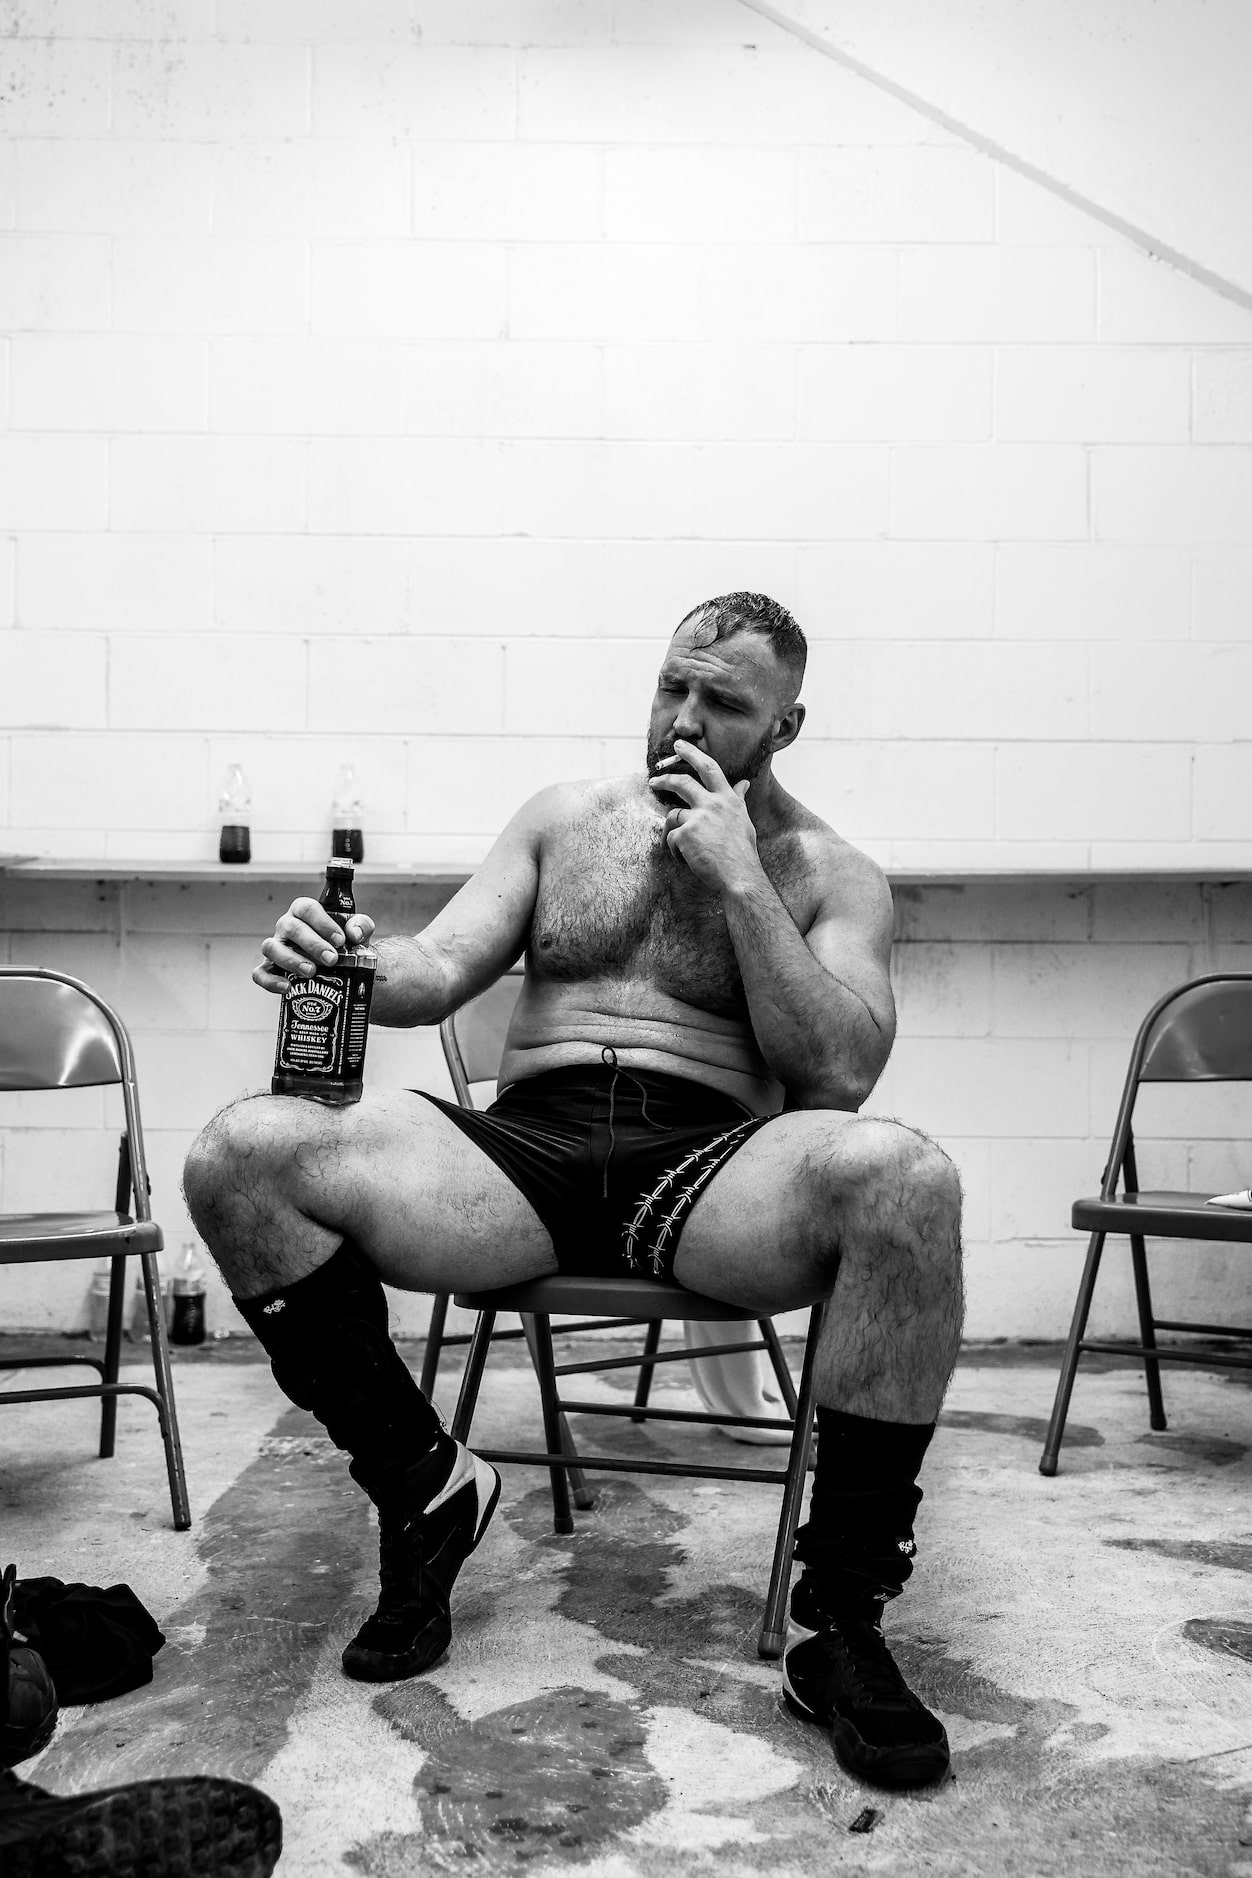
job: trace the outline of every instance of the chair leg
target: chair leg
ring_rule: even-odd
[[[575,1506],[580,1510],[592,1510],[595,1505],[595,1496],[588,1486],[584,1472],[577,1464],[578,1454],[564,1411],[557,1408],[560,1434],[559,1451],[567,1455],[572,1463],[567,1472]],[[539,1377],[542,1358],[538,1344],[534,1320],[530,1314],[523,1314],[522,1325],[537,1379]]]
[[[1156,1343],[1146,1253],[1146,1244],[1142,1235],[1131,1235],[1130,1239],[1140,1331],[1140,1343],[1148,1350],[1155,1351]],[[1163,1404],[1159,1363],[1154,1356],[1144,1356],[1144,1364],[1149,1403],[1151,1430],[1158,1432],[1164,1431],[1168,1426]]]
[[[787,1414],[794,1421],[797,1408],[797,1395],[786,1359],[772,1321],[766,1317],[757,1323],[766,1346]]]
[[[495,1310],[485,1310],[480,1312],[472,1334],[450,1433],[457,1440],[467,1444],[496,1319]]]
[[[805,1486],[814,1415],[813,1385],[815,1360],[826,1309],[825,1301],[813,1306],[795,1411],[793,1434],[766,1607],[758,1643],[758,1654],[764,1658],[778,1658],[784,1651],[787,1630],[786,1609],[794,1547]]]
[[[1050,1478],[1057,1473],[1059,1452],[1080,1355],[1079,1347],[1085,1332],[1106,1235],[1101,1231],[1092,1235],[1075,1305],[1071,1326],[1065,1350],[1051,1418],[1039,1467],[1040,1474]]]
[[[569,1458],[568,1476],[575,1506],[581,1511],[592,1511],[596,1504],[596,1496],[587,1483],[585,1474],[578,1464],[578,1453],[565,1414],[561,1410],[559,1417],[561,1440],[561,1449]]]
[[[438,1293],[433,1297],[430,1319],[419,1384],[422,1393],[428,1400],[432,1399],[436,1382],[445,1328],[449,1299],[449,1293]]]
[[[106,1342],[102,1378],[104,1385],[116,1385],[119,1375],[123,1317],[126,1298],[127,1258],[123,1253],[112,1258],[106,1325]],[[112,1458],[115,1452],[117,1404],[116,1395],[104,1395],[101,1400],[101,1418],[99,1458]]]
[[[662,1320],[653,1318],[648,1325],[633,1406],[637,1409],[647,1408],[655,1365],[650,1359],[654,1358],[658,1350],[662,1327]],[[638,1424],[645,1421],[646,1417],[640,1414],[630,1416],[631,1421]]]
[[[542,1407],[547,1451],[551,1456],[567,1452],[562,1435],[550,1324],[547,1314],[534,1314],[528,1325],[528,1336],[538,1382]],[[565,1463],[555,1462],[550,1467],[555,1532],[566,1535],[575,1529],[570,1507],[569,1482]]]
[[[160,1426],[165,1452],[175,1531],[185,1531],[191,1526],[191,1518],[175,1401],[158,1266],[155,1254],[150,1252],[139,1255],[148,1317],[157,1396],[160,1401]]]

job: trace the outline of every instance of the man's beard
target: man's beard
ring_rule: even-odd
[[[723,771],[731,787],[742,781],[754,782],[771,755],[772,735],[766,732],[743,764]],[[672,739],[655,744],[649,736],[646,751],[646,763],[648,776],[655,776],[661,773],[660,766],[663,761],[674,754]],[[663,773],[667,775],[690,775],[699,779],[688,760],[679,758],[676,763],[669,765]]]

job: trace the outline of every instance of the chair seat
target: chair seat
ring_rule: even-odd
[[[153,1221],[141,1222],[117,1212],[92,1213],[36,1213],[0,1215],[0,1257],[5,1263],[136,1254],[160,1251],[164,1243],[162,1232]]]
[[[1095,1195],[1075,1202],[1071,1214],[1073,1227],[1085,1231],[1231,1241],[1252,1241],[1252,1211],[1206,1206],[1203,1193],[1169,1190],[1155,1190],[1120,1195],[1107,1200]]]
[[[690,1291],[676,1283],[647,1278],[560,1275],[496,1289],[456,1293],[455,1304],[475,1312],[485,1310],[555,1315],[598,1313],[635,1318],[668,1317],[699,1321],[754,1322],[759,1314],[751,1308],[731,1305]]]

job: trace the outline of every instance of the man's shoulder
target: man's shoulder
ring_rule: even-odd
[[[891,907],[891,890],[885,874],[877,862],[794,797],[788,797],[783,833],[802,861],[803,869],[820,900],[837,899],[843,903],[858,902],[867,907]]]
[[[554,835],[593,816],[603,815],[639,799],[640,789],[638,778],[621,777],[612,779],[590,778],[554,782],[544,787],[529,799],[522,812],[535,830],[542,835]]]

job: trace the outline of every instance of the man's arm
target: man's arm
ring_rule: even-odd
[[[391,1028],[436,1024],[491,983],[514,962],[527,943],[537,893],[541,834],[553,808],[554,790],[548,788],[529,800],[508,824],[475,874],[426,928],[418,935],[386,937],[375,941],[379,962],[370,1020]],[[285,990],[290,976],[310,973],[345,944],[345,933],[315,900],[298,899],[277,924],[274,936],[261,947],[266,961],[252,973],[254,982],[275,993]],[[375,924],[366,915],[347,920],[347,942],[370,940]]]
[[[652,778],[653,789],[682,796],[684,807],[667,815],[667,842],[705,885],[719,892],[744,986],[754,1037],[771,1071],[797,1106],[855,1110],[868,1096],[885,1065],[894,1039],[895,1015],[889,972],[893,921],[890,891],[884,878],[869,858],[846,849],[824,865],[817,914],[803,936],[762,868],[746,803],[747,782],[731,786],[714,760],[685,742],[675,745],[696,773]]]
[[[495,842],[479,869],[418,936],[385,938],[379,942],[379,983],[370,1016],[386,1026],[435,1025],[496,980],[519,957],[529,938],[538,887],[540,841],[551,812],[555,789],[547,788],[524,804]]]
[[[874,865],[858,855],[855,867],[842,869],[808,932],[803,936],[763,870],[723,890],[723,906],[744,985],[754,1035],[770,1069],[798,1107],[855,1110],[867,1098],[885,1066],[895,1036],[895,1011],[888,973],[893,921],[890,890]]]

